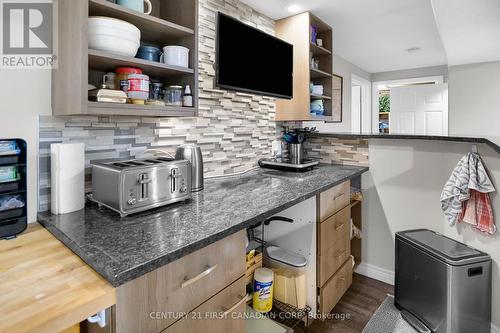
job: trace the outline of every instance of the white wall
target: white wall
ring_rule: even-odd
[[[342,123],[306,122],[305,123],[306,126],[316,126],[321,132],[351,132],[351,75],[354,74],[371,82],[371,75],[367,72],[346,60],[338,55],[334,55],[334,73],[343,77],[343,106]]]
[[[51,74],[50,70],[0,70],[0,99],[2,103],[0,114],[0,138],[20,138],[26,140],[28,145],[28,206],[29,210],[28,221],[31,222],[36,221],[37,201],[37,173],[38,115],[51,115]]]
[[[449,72],[449,127],[450,135],[463,135],[496,136],[500,138],[500,62],[487,63],[450,67]],[[496,141],[500,144],[500,140]]]

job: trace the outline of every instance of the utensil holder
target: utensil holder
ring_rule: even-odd
[[[303,144],[301,143],[290,143],[289,146],[289,154],[290,162],[293,164],[301,164],[304,158],[303,148]]]

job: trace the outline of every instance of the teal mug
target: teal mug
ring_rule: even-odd
[[[150,0],[117,0],[117,4],[136,11],[149,15],[152,11],[152,4]],[[148,7],[148,9],[145,13],[144,8],[144,3],[146,3]]]

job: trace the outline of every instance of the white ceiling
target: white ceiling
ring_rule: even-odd
[[[500,0],[431,0],[435,15],[437,25],[447,54],[448,64],[449,66],[500,60]]]
[[[278,19],[292,15],[286,8],[291,4],[298,4],[303,11],[310,11],[332,26],[334,31],[334,45],[335,53],[370,73],[430,66],[446,64],[446,58],[435,23],[431,4],[429,0],[285,0],[241,0],[245,3],[274,19]],[[412,47],[421,47],[421,51],[409,53],[405,50]]]
[[[500,18],[500,0],[495,0],[241,0],[245,3],[273,19],[278,19],[293,15],[286,9],[291,5],[298,5],[302,11],[310,11],[332,26],[334,30],[334,45],[335,53],[368,72],[372,73],[439,65],[493,61],[498,54],[500,60]],[[408,52],[407,48],[419,47],[420,51]]]

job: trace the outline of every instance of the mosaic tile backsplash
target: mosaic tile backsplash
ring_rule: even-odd
[[[214,88],[215,73],[214,69],[216,38],[216,15],[218,11],[235,17],[240,20],[269,33],[274,33],[274,21],[236,0],[199,0],[199,113],[197,118],[179,118],[157,119],[134,117],[61,117],[41,116],[39,120],[39,184],[39,210],[44,211],[50,208],[50,144],[64,142],[84,142],[86,146],[86,181],[90,182],[90,166],[92,162],[140,157],[147,148],[159,148],[173,153],[178,145],[184,143],[197,143],[203,151],[206,175],[217,175],[243,171],[255,165],[260,158],[270,156],[272,141],[276,138],[275,103],[273,98],[231,92]]]
[[[304,149],[307,157],[312,158],[319,159],[324,163],[332,163],[346,165],[350,165],[369,166],[368,140],[347,140],[328,137],[311,137],[304,143]]]

